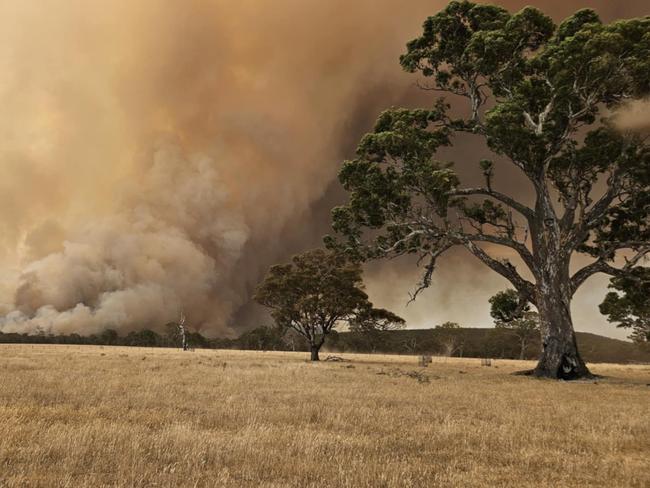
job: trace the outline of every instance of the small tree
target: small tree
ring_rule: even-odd
[[[438,341],[442,348],[443,355],[448,356],[452,356],[457,351],[463,348],[464,344],[464,339],[462,335],[462,331],[460,325],[457,323],[448,321],[435,327],[437,334]]]
[[[100,344],[110,345],[114,345],[118,344],[120,338],[117,332],[113,329],[106,329],[102,331],[98,338]]]
[[[189,350],[188,332],[185,323],[185,315],[181,310],[179,322],[170,322],[165,325],[164,340],[167,345],[176,347],[180,344],[183,351]]]
[[[495,327],[498,329],[503,329],[508,331],[518,338],[520,347],[520,359],[525,359],[525,355],[528,344],[540,333],[539,322],[539,315],[535,312],[531,310],[529,304],[520,304],[519,295],[515,290],[509,289],[500,292],[490,298],[491,310],[491,315],[495,320]]]
[[[419,346],[417,337],[413,336],[413,337],[408,338],[402,342],[402,346],[404,350],[408,353],[412,354],[416,352],[418,350],[418,346]]]
[[[635,343],[650,343],[650,268],[640,266],[633,269],[629,276],[616,277],[611,280],[609,287],[616,291],[609,292],[600,306],[600,311],[613,323],[622,328],[631,328],[633,331],[630,337]]]
[[[359,263],[349,261],[341,254],[318,249],[295,256],[290,264],[274,265],[256,291],[255,298],[259,303],[271,309],[271,314],[279,327],[292,330],[303,336],[309,344],[312,361],[318,361],[320,349],[324,343],[327,335],[339,324],[362,320],[361,317],[382,315],[373,308],[362,286],[362,269]]]
[[[355,333],[367,343],[371,352],[376,352],[378,348],[386,345],[389,331],[398,330],[405,327],[405,322],[402,318],[387,310],[383,309],[368,308],[353,318],[350,322],[349,328],[351,332]]]
[[[189,350],[189,345],[187,339],[187,332],[185,324],[185,316],[183,312],[181,312],[180,317],[180,319],[178,323],[178,327],[180,334],[182,342],[182,350],[185,351]]]
[[[300,334],[293,329],[283,329],[282,339],[284,347],[289,350],[294,351],[302,351],[307,350],[308,346],[304,335]]]
[[[149,329],[142,329],[144,330],[130,332],[124,339],[124,343],[125,345],[141,347],[155,347],[159,345],[161,341],[161,337],[155,332]]]

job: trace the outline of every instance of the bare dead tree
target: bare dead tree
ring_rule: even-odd
[[[183,351],[187,351],[189,349],[187,339],[185,324],[185,316],[183,312],[181,311],[180,315],[180,319],[178,323],[178,326],[182,341],[182,349]]]

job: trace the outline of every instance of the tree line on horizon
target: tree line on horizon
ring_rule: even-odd
[[[482,357],[496,359],[537,359],[540,347],[540,335],[532,336],[523,349],[519,336],[506,328],[464,328],[454,322],[447,322],[428,329],[401,329],[372,334],[360,331],[332,331],[328,339],[326,348],[327,354],[362,353],[415,355],[431,355],[445,357]],[[182,349],[181,337],[175,333],[158,332],[146,329],[121,335],[109,328],[101,333],[83,336],[78,334],[49,334],[42,332],[38,334],[0,333],[0,344],[50,344],[144,347]],[[187,339],[190,349],[224,349],[262,351],[290,351],[310,353],[309,343],[300,335],[291,331],[284,331],[275,326],[260,326],[233,338],[208,338],[197,332],[188,332]],[[584,346],[587,359],[591,362],[650,362],[650,342],[629,343],[587,333],[578,333]]]

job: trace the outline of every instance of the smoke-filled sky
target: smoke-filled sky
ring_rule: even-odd
[[[359,136],[370,128],[379,111],[394,104],[427,104],[430,96],[414,87],[415,76],[402,73],[397,59],[407,40],[419,34],[422,21],[447,3],[439,0],[274,0],[188,0],[173,2],[166,0],[42,0],[38,2],[7,0],[0,3],[0,161],[3,171],[0,186],[0,330],[95,333],[109,326],[124,332],[144,327],[157,328],[185,311],[190,325],[209,335],[234,334],[267,319],[250,302],[251,291],[269,266],[318,243],[329,230],[329,210],[345,198],[335,179],[341,160],[352,155]],[[410,327],[430,327],[448,319],[470,326],[489,326],[488,297],[508,284],[461,251],[442,260],[432,288],[405,309],[418,272],[410,261],[371,264],[367,274],[368,289],[376,305],[390,308],[407,318]],[[595,7],[605,20],[650,14],[647,1],[519,1],[497,2],[513,10],[531,3],[560,19],[580,7]],[[620,337],[627,334],[608,325],[597,311],[607,280],[603,277],[590,280],[573,304],[576,329]],[[474,163],[480,156],[471,141],[462,141],[449,157]],[[500,187],[519,185],[507,172]],[[628,121],[637,124],[646,112],[636,111]]]

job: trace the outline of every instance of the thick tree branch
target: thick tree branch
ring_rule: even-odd
[[[475,256],[492,269],[507,279],[517,290],[521,296],[525,296],[531,303],[536,304],[534,291],[535,287],[532,283],[522,277],[517,271],[514,265],[506,260],[501,260],[495,259],[469,239],[464,239],[463,245]]]
[[[621,268],[617,268],[611,265],[606,257],[602,257],[581,269],[574,274],[571,279],[571,287],[572,293],[575,293],[580,286],[590,277],[598,273],[604,273],[613,276],[620,276],[626,273],[645,257],[650,253],[650,246],[642,248],[631,258],[626,260],[626,264]]]
[[[582,211],[580,217],[579,222],[572,224],[575,217],[575,210],[568,209],[562,219],[561,223],[564,229],[570,229],[566,235],[564,246],[567,251],[571,252],[577,248],[585,240],[589,233],[605,215],[613,201],[623,194],[623,171],[618,167],[608,179],[608,189],[590,208]]]
[[[412,231],[404,237],[394,242],[390,247],[386,248],[380,248],[381,252],[386,255],[397,252],[405,245],[404,249],[408,249],[406,246],[410,240],[416,237],[426,235],[428,232],[422,229],[418,230],[414,230]]]
[[[631,259],[627,259],[624,269],[626,271],[630,269],[636,265],[639,261],[647,256],[650,252],[650,245],[646,245],[646,246],[640,249]]]
[[[622,175],[623,171],[619,167],[610,177],[608,180],[608,189],[593,205],[585,214],[580,226],[582,229],[587,230],[597,223],[599,219],[603,217],[611,204],[617,197],[621,195],[623,183]]]
[[[488,188],[478,187],[474,188],[456,189],[451,194],[451,196],[463,196],[482,195],[489,196],[512,208],[521,214],[529,220],[534,218],[534,211],[527,206],[517,201],[513,198],[507,195],[495,191]]]
[[[554,105],[555,96],[553,96],[542,112],[538,116],[538,122],[535,122],[529,113],[525,111],[523,112],[524,118],[529,128],[533,130],[536,135],[542,135],[544,129],[544,125]]]
[[[533,274],[536,274],[536,268],[533,255],[527,247],[521,243],[512,239],[507,238],[494,235],[483,234],[467,235],[467,239],[474,242],[485,242],[500,245],[515,250]]]
[[[458,86],[450,85],[441,85],[437,83],[433,86],[420,83],[416,80],[416,86],[421,89],[427,91],[432,91],[451,94],[464,97],[469,100],[471,113],[470,120],[470,124],[457,128],[460,132],[481,133],[485,134],[485,127],[481,119],[480,108],[487,102],[488,98],[481,89],[486,85],[480,83],[477,75],[471,76],[460,78],[464,84]]]

